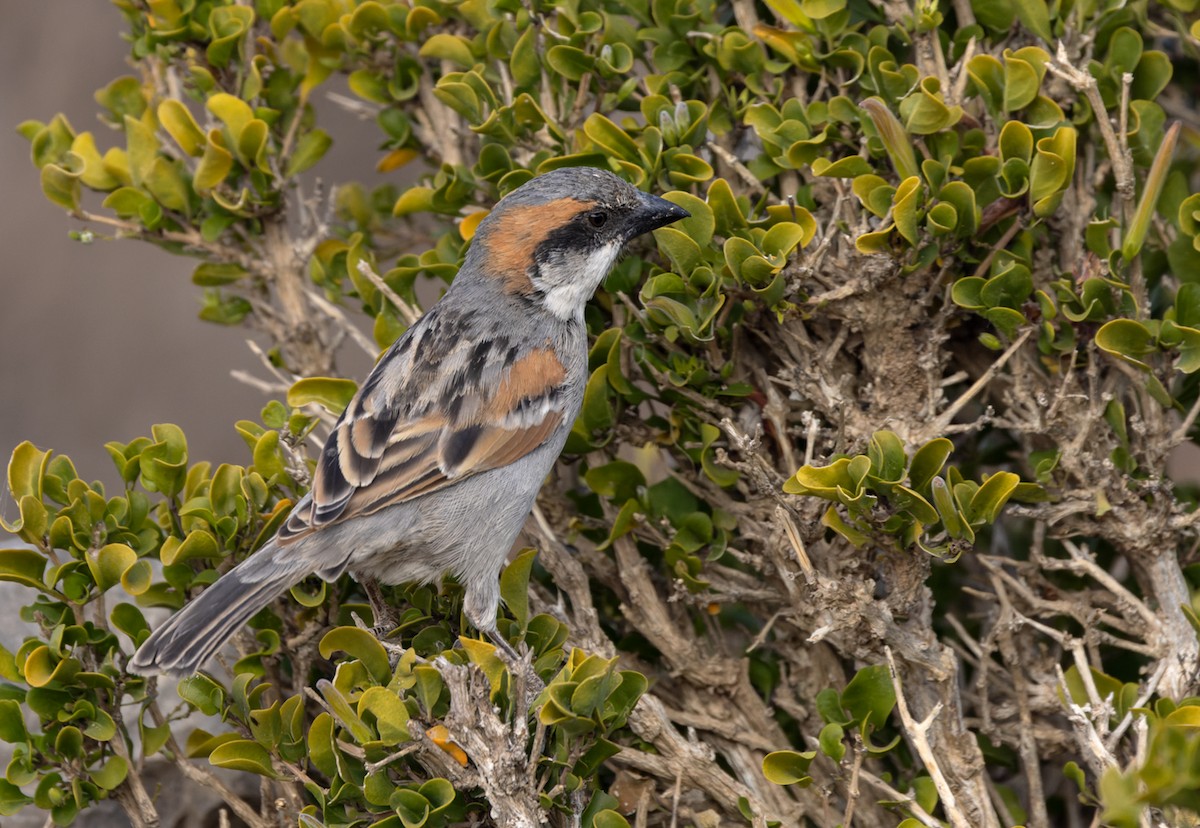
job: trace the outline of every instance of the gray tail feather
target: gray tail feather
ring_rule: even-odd
[[[309,575],[309,568],[276,561],[278,548],[269,544],[220,578],[180,611],[172,616],[143,643],[129,663],[129,671],[144,675],[167,673],[189,675],[201,668],[222,645],[255,614],[285,590]]]

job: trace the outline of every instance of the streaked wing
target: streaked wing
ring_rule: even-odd
[[[562,387],[566,369],[549,348],[520,351],[500,335],[472,342],[455,322],[434,310],[408,331],[377,364],[328,437],[314,475],[311,504],[296,508],[277,537],[284,544],[320,528],[433,492],[480,472],[508,465],[540,447],[566,417]]]

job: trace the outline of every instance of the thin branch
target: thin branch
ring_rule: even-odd
[[[926,428],[924,433],[936,435],[942,433],[950,424],[956,415],[978,394],[990,383],[1009,360],[1025,343],[1033,332],[1034,328],[1026,328],[1012,343],[984,372],[970,387],[932,422]]]
[[[421,315],[420,311],[399,296],[370,265],[365,259],[358,262],[358,268],[361,274],[371,282],[395,308],[409,326],[414,325]]]
[[[975,828],[959,807],[956,795],[940,766],[935,752],[928,738],[928,732],[943,709],[943,702],[936,703],[923,721],[916,721],[909,709],[900,680],[894,657],[890,646],[885,645],[884,649],[896,698],[897,710],[904,728],[936,788],[949,821],[954,828]]]
[[[360,328],[352,323],[341,309],[327,300],[316,291],[309,290],[309,299],[315,306],[338,324],[355,343],[373,360],[379,356],[379,348]]]
[[[1122,145],[1115,132],[1102,99],[1095,79],[1088,71],[1079,69],[1071,64],[1064,44],[1060,40],[1055,58],[1046,65],[1049,71],[1062,78],[1075,89],[1084,93],[1091,107],[1112,163],[1117,189],[1124,202],[1132,202],[1135,192],[1135,187],[1132,160],[1122,149]]]
[[[94,213],[81,209],[76,209],[72,214],[76,219],[112,227],[129,236],[151,241],[166,241],[206,251],[215,261],[236,263],[249,270],[254,269],[246,254],[237,251],[229,247],[204,240],[198,231],[184,232],[165,230],[149,230],[139,224],[112,217]]]
[[[880,790],[887,800],[904,804],[909,807],[908,814],[927,828],[943,828],[942,823],[931,815],[924,811],[911,795],[902,793],[883,780],[867,770],[859,770],[860,779]]]

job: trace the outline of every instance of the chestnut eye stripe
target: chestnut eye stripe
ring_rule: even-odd
[[[536,205],[522,205],[511,207],[496,215],[494,225],[489,231],[487,253],[483,263],[485,274],[501,279],[508,293],[527,295],[535,291],[529,271],[535,266],[537,250],[556,230],[571,222],[577,216],[593,208],[595,203],[568,197]]]

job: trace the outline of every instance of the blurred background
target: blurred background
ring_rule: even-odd
[[[24,119],[47,121],[61,111],[77,132],[92,131],[101,150],[125,140],[98,119],[93,93],[116,77],[129,73],[121,13],[105,2],[0,2],[6,21],[0,29],[0,176],[4,184],[0,207],[0,355],[0,458],[6,467],[10,450],[23,440],[71,456],[81,477],[116,486],[118,478],[103,443],[149,435],[152,424],[171,421],[185,430],[191,459],[248,464],[248,451],[232,427],[236,419],[256,419],[269,398],[230,377],[236,368],[261,376],[265,373],[244,342],[249,333],[199,321],[200,290],[189,281],[197,260],[173,255],[137,240],[97,240],[87,245],[71,239],[68,232],[85,227],[42,197],[38,173],[30,161],[29,143],[14,130]],[[316,170],[330,181],[380,181],[374,169],[380,133],[375,125],[351,118],[323,98],[316,101],[324,128],[334,137],[334,146]],[[338,363],[359,378],[370,366],[362,352],[348,351]],[[7,502],[0,513],[12,518],[16,507]]]
[[[103,444],[149,435],[152,424],[171,421],[186,431],[191,461],[250,463],[249,451],[232,426],[237,419],[256,419],[269,398],[229,376],[237,368],[262,377],[266,373],[244,342],[251,333],[198,320],[201,292],[189,279],[198,260],[173,255],[137,240],[97,240],[85,246],[68,235],[86,226],[44,199],[27,142],[15,129],[28,118],[45,122],[61,111],[77,132],[92,131],[101,150],[125,140],[98,119],[93,93],[120,75],[130,74],[122,17],[109,3],[66,0],[38,4],[0,0],[5,22],[0,29],[0,248],[0,468],[6,467],[11,450],[24,439],[72,458],[82,478],[102,481],[110,489],[122,485]],[[330,181],[380,181],[375,169],[379,131],[373,124],[357,121],[323,98],[316,101],[323,127],[334,137],[334,146],[316,170]],[[158,799],[164,827],[183,828],[217,825],[219,799],[158,769],[151,770],[151,784],[172,794]],[[29,600],[29,592],[13,583],[0,583],[0,602],[14,608],[0,624],[0,644],[14,651],[26,633],[14,610]],[[119,808],[101,806],[79,820],[80,827],[127,824]],[[338,355],[342,369],[361,379],[371,361],[357,348]],[[31,807],[0,822],[6,828],[37,828],[46,816]],[[17,510],[0,481],[0,515],[13,520]],[[7,763],[8,745],[0,744],[0,765]],[[0,548],[21,543],[5,535]]]

